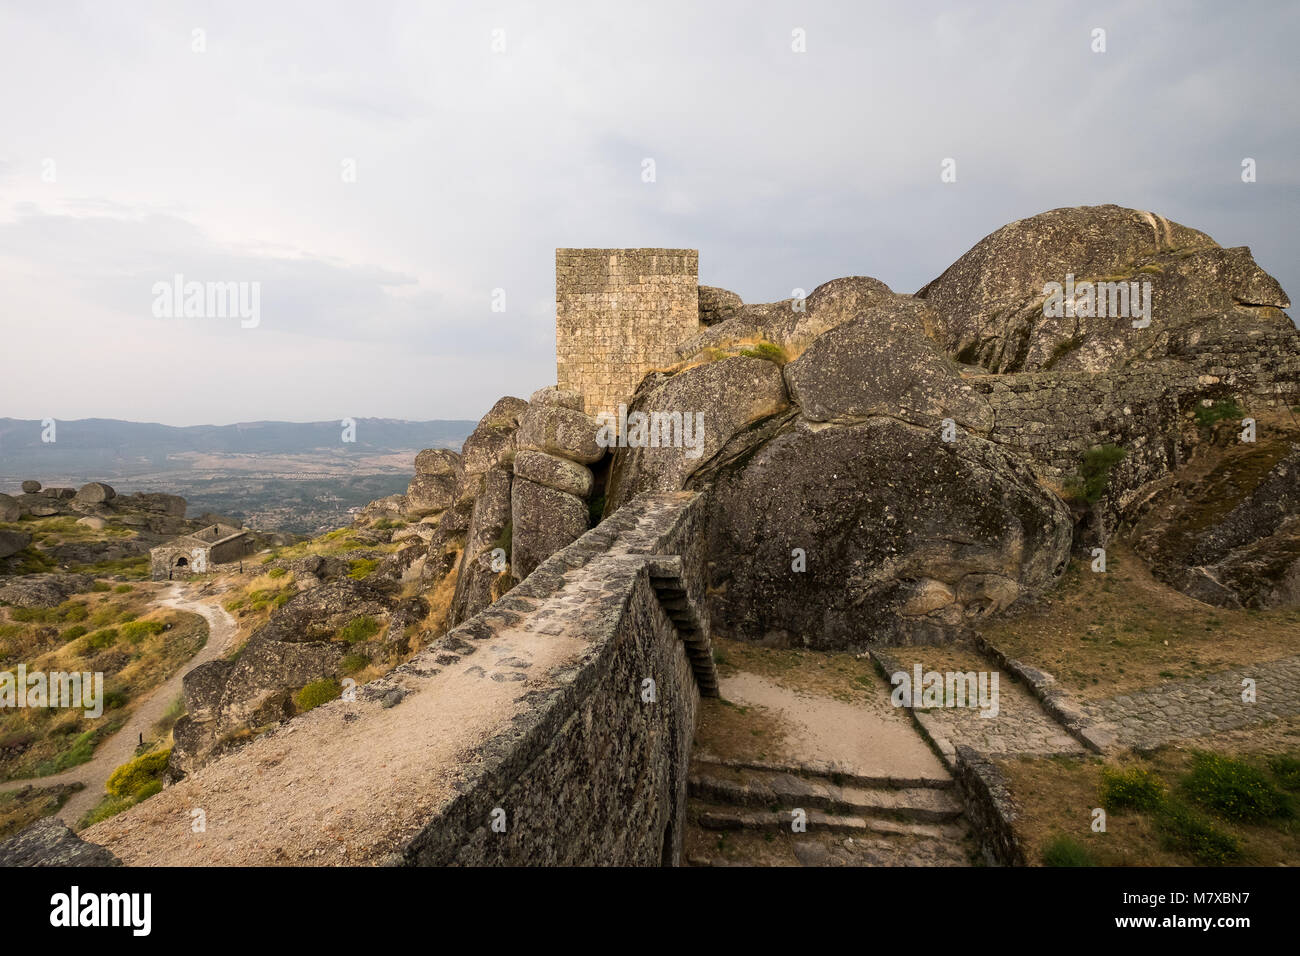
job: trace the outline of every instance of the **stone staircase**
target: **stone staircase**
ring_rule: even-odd
[[[719,697],[718,677],[707,629],[694,603],[689,596],[682,578],[681,558],[677,556],[653,559],[650,563],[650,580],[660,605],[674,625],[685,648],[702,695],[706,697]]]
[[[815,766],[722,760],[699,754],[691,766],[686,857],[688,865],[923,866],[966,866],[978,859],[977,846],[950,775],[907,779],[861,777]],[[806,833],[792,832],[793,810],[806,813]]]

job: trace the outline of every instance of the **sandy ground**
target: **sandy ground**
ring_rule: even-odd
[[[869,777],[947,777],[947,771],[910,722],[906,712],[892,707],[884,690],[866,703],[851,703],[788,689],[766,678],[743,671],[720,680],[721,696],[732,703],[765,708],[777,717],[784,733],[781,750],[806,762],[833,764],[848,773]]]
[[[202,615],[209,623],[209,637],[203,648],[171,677],[137,705],[124,726],[115,734],[96,748],[91,760],[62,773],[0,784],[0,790],[14,790],[29,786],[41,787],[60,784],[82,783],[85,788],[73,795],[56,815],[71,826],[104,798],[106,781],[115,769],[133,758],[142,733],[147,735],[180,693],[184,674],[201,664],[222,656],[230,646],[237,629],[233,618],[220,606],[186,597],[182,584],[172,584],[165,596],[157,604]]]

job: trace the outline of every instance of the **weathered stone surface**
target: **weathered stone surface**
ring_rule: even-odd
[[[511,521],[512,475],[506,468],[497,467],[489,470],[483,477],[483,489],[476,499],[468,522],[455,591],[449,613],[449,622],[454,626],[469,618],[492,602],[504,589],[507,578],[505,567],[493,568],[494,550],[501,547],[506,563],[510,560],[506,531]]]
[[[456,474],[460,466],[460,455],[453,450],[440,448],[423,449],[417,455],[415,461],[415,470],[417,475],[447,476]]]
[[[462,482],[467,483],[485,473],[488,469],[511,459],[515,450],[514,438],[521,416],[529,405],[521,399],[508,396],[500,399],[482,419],[462,446]]]
[[[511,489],[511,518],[513,523],[510,567],[514,580],[522,581],[545,559],[578,538],[587,530],[589,519],[588,506],[580,498],[516,476]]]
[[[31,536],[24,532],[0,530],[0,558],[5,558],[18,553],[28,546],[31,541]]]
[[[452,504],[455,499],[457,480],[453,474],[417,474],[410,483],[405,496],[406,500],[405,513],[410,516],[421,516],[444,510]]]
[[[74,594],[89,591],[95,582],[93,576],[87,574],[43,573],[3,579],[4,584],[0,588],[0,601],[26,608],[48,608],[57,606]]]
[[[513,464],[514,475],[584,499],[590,496],[593,484],[593,477],[590,469],[569,460],[531,449],[518,451]]]
[[[1152,491],[1129,510],[1133,526],[1130,536],[1136,550],[1151,564],[1153,575],[1199,600],[1216,606],[1262,608],[1300,605],[1300,447],[1273,443],[1251,448],[1231,448],[1205,477],[1181,479],[1177,476]]]
[[[101,482],[91,482],[82,486],[75,495],[75,501],[86,504],[99,504],[110,501],[116,496],[115,490],[110,486]]]
[[[33,823],[0,844],[0,867],[115,867],[123,865],[110,851],[100,846],[82,840],[64,823],[56,818],[44,818]]]
[[[119,496],[114,500],[117,506],[134,510],[147,511],[174,517],[185,517],[187,509],[187,502],[183,497],[164,493],[144,492],[123,496]]]
[[[870,277],[845,277],[822,284],[803,300],[791,299],[773,303],[743,305],[732,311],[729,316],[680,343],[674,353],[679,360],[695,360],[713,350],[733,350],[767,340],[780,347],[788,358],[795,358],[819,335],[852,319],[865,310],[897,300],[909,300],[913,297],[896,295],[883,283]],[[923,334],[929,330],[918,328]]]
[[[865,310],[860,316],[819,336],[798,359],[785,367],[784,374],[791,397],[808,420],[846,422],[876,416],[896,417],[914,424],[935,425],[947,418],[967,428],[987,435],[994,420],[987,401],[962,379],[954,363],[921,334],[922,314],[930,312],[923,303],[908,299],[897,299]]]
[[[650,379],[635,397],[629,411],[662,416],[680,416],[683,426],[687,415],[691,415],[690,446],[666,440],[686,434],[661,418],[650,439],[660,446],[617,448],[611,470],[606,509],[610,513],[636,496],[649,491],[677,491],[737,434],[755,423],[786,410],[789,405],[780,367],[767,360],[737,356],[690,368],[656,384]],[[629,441],[634,437],[629,424]]]
[[[1038,485],[1030,470],[995,446],[958,428],[956,442],[944,443],[936,430],[908,425],[893,419],[876,418],[844,427],[797,421],[742,462],[720,472],[709,498],[709,548],[714,622],[736,636],[787,645],[826,648],[859,647],[878,642],[926,642],[949,639],[970,624],[1053,582],[1067,562],[1071,540],[1070,513],[1059,499]],[[795,548],[804,550],[805,571],[794,570]]]
[[[357,520],[363,522],[375,521],[405,515],[409,509],[408,500],[406,494],[395,494],[374,500],[361,509],[357,516]]]
[[[1203,327],[1225,321],[1237,328],[1246,323],[1279,328],[1289,302],[1278,283],[1256,266],[1247,248],[1221,249],[1207,235],[1147,212],[1110,205],[1058,209],[1009,224],[982,240],[916,295],[932,305],[939,317],[938,339],[950,353],[1000,373],[1055,368],[1097,372],[1178,354]],[[1111,291],[1107,288],[1105,314],[1043,315],[1047,283],[1065,284],[1069,275],[1075,283],[1150,283],[1151,321],[1148,327],[1134,328],[1134,317],[1110,303]],[[1077,312],[1088,313],[1087,295],[1079,285]]]
[[[633,392],[648,371],[669,364],[675,345],[698,329],[698,252],[694,249],[556,249],[556,354],[558,387],[582,393],[588,415],[613,410]]]
[[[739,314],[743,306],[742,298],[737,294],[721,288],[706,286],[698,286],[698,311],[700,325],[711,326],[731,318]]]
[[[584,399],[581,393],[572,389],[563,389],[556,386],[547,386],[533,393],[529,400],[529,405],[556,405],[578,411],[584,411]]]
[[[516,440],[517,448],[541,451],[584,464],[594,463],[604,456],[605,450],[596,443],[597,423],[582,412],[554,405],[533,405],[521,417]]]
[[[41,482],[34,480],[24,480],[21,484],[21,489],[24,494],[35,494],[41,491]]]
[[[18,521],[22,513],[22,509],[17,499],[7,494],[0,494],[0,522],[14,522]]]

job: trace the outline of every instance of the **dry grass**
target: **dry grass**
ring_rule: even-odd
[[[1130,753],[1104,759],[1096,757],[1021,757],[999,761],[1019,810],[1015,828],[1031,864],[1040,864],[1044,848],[1055,835],[1064,834],[1086,847],[1098,866],[1168,866],[1195,865],[1195,860],[1185,853],[1167,847],[1157,817],[1147,812],[1131,811],[1107,814],[1107,833],[1094,833],[1091,829],[1093,809],[1100,806],[1099,786],[1103,767],[1127,768],[1136,766],[1154,772],[1176,792],[1178,780],[1189,770],[1194,750],[1204,750],[1257,762],[1267,755],[1300,755],[1300,717],[1294,717],[1265,726],[1213,735],[1162,748],[1142,757]],[[1300,864],[1300,818],[1250,825],[1233,823],[1208,814],[1216,828],[1237,838],[1243,847],[1239,865],[1271,866]]]
[[[55,609],[40,613],[45,619],[23,623],[11,620],[21,609],[5,608],[5,669],[12,670],[21,662],[29,672],[103,672],[104,712],[100,718],[87,718],[83,709],[53,707],[8,709],[0,718],[0,779],[26,778],[60,772],[90,759],[97,744],[118,729],[136,704],[183,666],[207,642],[208,623],[198,615],[171,609],[150,609],[150,601],[156,587],[137,585],[128,593],[107,592],[79,595]],[[154,624],[158,633],[148,633],[145,624]]]
[[[721,675],[749,672],[766,678],[788,689],[851,703],[875,700],[879,693],[878,679],[870,658],[847,652],[827,652],[786,648],[773,648],[722,638],[715,635],[712,639],[715,661]]]
[[[1274,660],[1300,652],[1300,609],[1238,610],[1216,608],[1197,601],[1154,579],[1141,559],[1118,542],[1108,552],[1106,573],[1092,573],[1089,561],[1073,560],[1059,588],[1018,615],[985,625],[982,635],[1013,657],[1046,670],[1080,698],[1108,697],[1171,680],[1187,679],[1250,664]]]
[[[7,839],[37,820],[57,813],[71,796],[83,787],[80,783],[47,787],[25,787],[20,789],[0,792],[0,841]]]
[[[779,717],[769,709],[759,706],[740,705],[718,698],[701,698],[694,746],[696,751],[723,758],[772,760],[799,756],[787,752],[784,744],[788,731]]]

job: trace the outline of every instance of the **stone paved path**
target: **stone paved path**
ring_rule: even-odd
[[[1153,748],[1169,741],[1240,728],[1300,712],[1300,655],[1217,673],[1207,677],[1166,684],[1102,700],[1083,703],[1085,710],[1101,727],[1114,733],[1119,744],[1128,747]],[[1255,703],[1247,703],[1242,700],[1244,678],[1255,681]]]
[[[1083,746],[1046,712],[1037,699],[1023,686],[1012,679],[1010,674],[999,673],[997,716],[983,718],[977,708],[937,708],[914,711],[918,722],[950,762],[955,756],[955,748],[963,744],[988,755],[1023,754],[1076,754],[1084,752]],[[911,656],[905,656],[901,647],[872,651],[889,674],[898,670],[911,671]],[[989,662],[983,665],[986,670],[995,670],[996,666]]]

